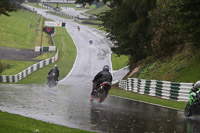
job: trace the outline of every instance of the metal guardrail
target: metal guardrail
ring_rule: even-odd
[[[45,4],[39,3],[39,7],[40,6],[44,8],[50,9],[51,14],[52,13],[66,17],[70,19],[74,19],[76,17],[74,16],[61,11],[59,11],[55,8],[52,6],[48,4]]]
[[[166,81],[154,80],[149,80],[133,78],[129,78],[126,80],[120,80],[119,83],[119,87],[123,89],[128,91],[132,91],[141,94],[145,94],[147,95],[159,97],[164,99],[168,99],[180,101],[188,101],[189,99],[189,92],[193,85],[193,83],[183,83]]]

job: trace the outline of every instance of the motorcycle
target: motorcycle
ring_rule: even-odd
[[[108,92],[111,86],[111,83],[106,81],[102,83],[101,83],[97,89],[95,90],[94,91],[94,95],[93,97],[95,100],[96,98],[99,103],[105,102],[104,101],[106,98],[108,94]]]
[[[77,27],[78,31],[80,31],[80,27],[78,25]]]
[[[52,75],[48,75],[47,80],[48,81],[47,84],[49,88],[51,88],[57,85],[58,82],[56,80],[55,73],[50,74]]]
[[[199,90],[195,93],[196,92],[191,92],[190,95],[190,102],[189,100],[186,106],[184,111],[184,115],[187,117],[192,116],[192,114],[200,112],[200,90]]]
[[[89,40],[89,44],[92,45],[93,41],[91,40]]]

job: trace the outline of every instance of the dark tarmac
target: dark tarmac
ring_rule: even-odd
[[[4,47],[0,47],[0,60],[11,60],[26,61],[41,61],[39,60],[32,59],[35,58],[41,54],[38,52],[34,52],[34,50],[28,49],[17,49]]]
[[[49,89],[44,85],[40,86],[36,85],[0,85],[0,110],[33,118],[69,127],[77,128],[91,131],[115,133],[120,132],[129,133],[152,133],[150,132],[159,133],[196,133],[200,132],[200,116],[193,116],[189,118],[185,118],[183,111],[180,111],[156,106],[127,99],[112,96],[108,96],[104,103],[100,104],[96,102],[90,102],[89,99],[91,89],[90,86],[68,86],[60,85],[54,88]]]

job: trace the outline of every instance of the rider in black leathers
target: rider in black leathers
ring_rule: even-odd
[[[58,81],[59,73],[58,66],[56,65],[53,66],[55,67],[51,69],[48,73],[48,78],[49,78],[51,74],[55,73],[55,81],[59,82]]]
[[[94,92],[100,84],[106,81],[107,81],[111,83],[113,78],[112,77],[111,73],[109,71],[109,67],[110,66],[106,65],[103,67],[103,71],[101,71],[94,77],[93,82],[93,88],[91,94],[90,100],[92,101],[93,100]]]

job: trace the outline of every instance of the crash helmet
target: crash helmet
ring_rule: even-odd
[[[58,68],[57,63],[56,65],[55,63],[54,68]]]
[[[197,81],[194,85],[194,89],[199,89],[200,87],[200,81]]]
[[[109,66],[108,65],[104,65],[103,67],[103,71],[109,71]]]

